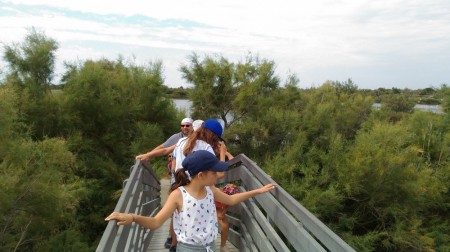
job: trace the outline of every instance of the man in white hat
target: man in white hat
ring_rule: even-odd
[[[178,141],[180,139],[186,137],[192,132],[193,132],[193,126],[192,128],[193,120],[190,118],[185,118],[181,121],[180,128],[181,126],[181,131],[177,133],[174,134],[170,137],[162,144],[156,147],[151,151],[144,154],[139,154],[141,155],[136,156],[136,159],[145,160],[147,160],[152,157],[157,157],[165,155],[167,155],[172,152],[168,150],[163,150],[175,145]]]

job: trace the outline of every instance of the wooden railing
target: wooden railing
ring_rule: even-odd
[[[230,208],[227,215],[230,222],[230,230],[228,240],[232,243],[241,251],[355,251],[305,208],[282,188],[278,186],[269,193],[259,195]],[[130,177],[125,183],[124,190],[114,211],[131,212],[149,216],[154,216],[160,209],[160,185],[156,175],[146,162],[137,161],[132,168]],[[145,229],[135,224],[117,227],[114,222],[110,222],[107,227],[96,251],[146,251],[152,237],[154,230]],[[220,184],[232,182],[238,185],[241,192],[255,189],[269,183],[276,183],[255,163],[242,153],[229,162],[230,167],[225,173],[225,177],[217,183]]]
[[[228,217],[230,221],[231,226],[228,240],[236,246],[241,251],[346,251],[356,251],[346,243],[312,214],[282,188],[278,186],[269,193],[259,195],[230,208]],[[231,166],[225,173],[225,178],[220,182],[225,183],[230,182],[234,182],[240,185],[240,191],[246,191],[255,189],[269,183],[276,183],[258,165],[243,154],[242,153],[229,162]]]
[[[130,177],[124,181],[122,193],[116,206],[114,211],[118,212],[133,213],[149,216],[154,216],[161,208],[161,201],[160,194],[161,188],[159,178],[146,161],[136,160],[135,164],[130,169]],[[146,251],[155,230],[146,229],[134,223],[130,225],[121,226],[117,226],[115,220],[108,223],[103,235],[96,250],[97,252],[130,251]]]

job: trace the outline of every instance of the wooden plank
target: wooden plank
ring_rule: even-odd
[[[161,192],[156,190],[145,190],[147,191],[143,191],[142,194],[143,198],[150,199],[160,198],[160,196]]]
[[[150,251],[157,252],[168,252],[168,249],[164,248],[164,244],[166,240],[169,235],[169,227],[170,221],[170,217],[161,227],[155,230],[153,236],[147,249],[147,251],[152,252]],[[162,179],[160,180],[161,190],[160,188],[161,196],[161,205],[164,205],[166,201],[168,196],[167,192],[170,185],[170,181],[167,179]],[[153,215],[157,213],[156,212],[151,214]]]
[[[231,244],[237,248],[243,247],[242,246],[242,239],[241,234],[233,229],[229,229],[228,240]],[[229,248],[231,247],[229,246],[228,246]]]
[[[266,214],[272,218],[277,218],[277,226],[283,234],[293,246],[293,247],[299,251],[326,251],[290,214],[277,200],[271,193],[267,193],[259,195],[253,198],[265,209]],[[241,178],[245,186],[250,190],[261,187],[261,183],[255,179],[249,171],[243,169]],[[279,190],[277,188],[273,190]]]
[[[149,245],[147,249],[147,251],[152,252],[168,252],[168,249],[164,248],[164,244],[166,240],[169,235],[169,229],[170,219],[168,219],[163,225],[163,226],[158,229],[156,229],[151,240]]]
[[[284,207],[286,207],[297,219],[301,221],[305,228],[317,238],[325,247],[331,251],[356,251],[346,243],[325,225],[316,217],[305,208],[296,200],[283,189],[279,186],[278,190],[271,191],[270,193],[276,197]],[[271,183],[275,183],[271,177],[265,173],[258,165],[243,154],[241,154],[229,161],[230,165],[238,164],[241,163],[248,169],[264,184]]]
[[[160,204],[160,198],[159,198],[152,200],[148,202],[141,204],[143,209],[146,211],[144,212],[150,212],[151,210],[159,208]]]
[[[242,203],[247,206],[249,210],[254,216],[266,235],[266,239],[268,239],[269,240],[276,251],[289,251],[289,249],[286,245],[282,239],[277,233],[275,229],[273,229],[272,225],[270,222],[259,209],[255,204],[253,199],[249,199],[248,201]],[[275,222],[274,225],[276,225]]]
[[[245,225],[241,225],[240,228],[242,229],[242,233],[241,231],[242,236],[245,241],[246,246],[245,246],[241,248],[240,247],[240,251],[258,251],[257,247],[256,246],[253,241],[253,240],[248,231],[248,230]]]
[[[280,231],[288,238],[295,248],[301,251],[325,251],[319,243],[305,230],[297,222],[294,218],[292,218],[288,211],[284,210],[283,215],[273,213],[273,219],[276,215],[278,225],[280,225]],[[243,185],[247,187],[250,190],[261,187],[262,185],[245,166],[237,166],[227,171],[224,182],[241,179]],[[270,232],[267,228],[267,237],[272,240],[277,247],[281,252],[288,248],[272,227]],[[276,209],[283,209],[285,208],[278,203]],[[253,207],[252,211],[258,212],[259,211],[258,207]],[[267,205],[275,204],[276,200],[273,198],[273,202],[267,203]],[[259,218],[257,220],[262,222],[267,218]],[[266,222],[265,227],[271,226]],[[242,187],[240,191],[246,191]],[[271,194],[265,194],[266,197]],[[263,208],[266,212],[267,209]],[[261,195],[256,197],[261,197]]]
[[[149,171],[150,168],[143,168],[142,175],[142,183],[145,185],[147,185],[157,189],[160,190],[160,185],[159,180],[156,175]]]
[[[242,212],[241,210],[242,216],[242,220],[248,231],[247,231],[252,238],[252,239],[259,251],[275,251],[275,250],[270,242],[270,240],[268,240],[266,235],[260,227],[258,223],[255,219],[253,214],[255,213],[250,211],[250,210],[246,205],[246,204],[242,203]],[[265,219],[261,219],[263,220],[259,220],[259,222],[264,222]],[[252,204],[253,203],[249,203],[247,204]]]

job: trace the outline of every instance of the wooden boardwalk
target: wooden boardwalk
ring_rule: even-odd
[[[169,229],[170,219],[168,219],[163,226],[156,230],[152,238],[149,246],[147,252],[168,252],[168,249],[164,248],[164,244],[169,234]],[[161,201],[163,206],[166,200],[167,200],[168,192],[170,181],[169,179],[163,178],[161,181]],[[234,245],[227,241],[227,246],[231,252],[238,252],[237,248]],[[216,242],[216,251],[220,252],[220,232]]]
[[[280,186],[277,186],[273,191],[255,197],[230,208],[230,214],[234,217],[228,216],[231,226],[229,239],[239,246],[242,251],[312,251],[316,252],[331,251],[339,251],[354,252],[356,251],[318,219]],[[159,208],[161,202],[166,203],[169,183],[168,178],[161,180],[148,163],[137,159],[134,165],[130,170],[130,177],[124,181],[124,187],[114,211],[124,212],[135,209],[144,215],[150,215]],[[121,251],[140,251],[145,245],[146,251],[169,251],[163,247],[169,231],[169,220],[161,228],[152,232],[152,237],[145,237],[145,230],[137,225],[130,225],[118,227],[115,222],[108,222],[96,251],[100,252]],[[253,161],[243,154],[239,154],[229,162],[229,167],[224,178],[219,182],[230,182],[239,181],[240,189],[245,191],[260,187],[262,185],[276,182]],[[227,243],[227,250],[238,251],[231,243]],[[216,244],[220,243],[218,238]],[[155,239],[144,240],[147,238]]]

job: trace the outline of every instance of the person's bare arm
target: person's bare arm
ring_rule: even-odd
[[[227,159],[230,160],[234,158],[234,156],[230,153],[227,151],[226,154],[225,153]]]
[[[158,157],[170,154],[175,149],[176,145],[172,145],[172,146],[165,148],[161,148],[154,150],[151,151],[147,153],[136,156],[136,159],[145,160],[147,160],[151,158]]]
[[[133,221],[142,226],[146,228],[152,229],[156,229],[163,225],[166,220],[171,216],[182,200],[182,196],[180,190],[174,190],[169,196],[166,202],[163,207],[158,213],[155,217],[151,217],[143,216],[135,214],[123,213],[115,212],[111,213],[108,217],[105,218],[105,221],[117,220],[117,225],[126,225],[132,223]]]
[[[227,148],[225,142],[221,142],[219,148],[219,160],[223,162],[225,161],[227,156],[230,155],[231,155],[227,150]],[[217,179],[220,179],[224,177],[225,175],[225,173],[223,172],[217,172]]]
[[[221,142],[219,148],[219,157],[220,161],[225,161],[226,157],[226,153],[228,152],[227,149],[226,144],[223,142]]]
[[[260,188],[253,190],[232,195],[230,195],[226,194],[216,187],[212,187],[212,188],[214,195],[214,199],[217,201],[230,206],[233,205],[237,204],[243,201],[260,194],[265,193],[275,188],[275,184],[269,184]]]

